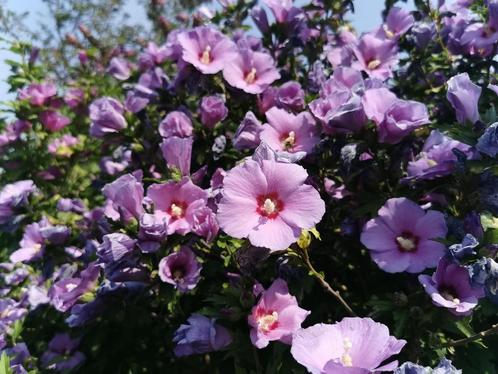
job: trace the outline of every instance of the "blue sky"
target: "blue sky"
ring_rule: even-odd
[[[356,13],[351,15],[349,18],[359,33],[371,30],[381,23],[381,13],[384,4],[384,0],[355,0]],[[6,0],[6,8],[18,12],[29,12],[28,16],[28,21],[35,25],[44,15],[46,7],[42,0]],[[4,59],[11,59],[15,57],[5,50],[5,45],[0,44],[0,101],[12,99],[13,95],[7,93],[8,86],[5,81],[9,73],[9,67],[3,63]],[[126,6],[126,10],[132,17],[131,21],[134,23],[143,23],[145,19],[145,13],[136,0],[127,0]],[[400,2],[400,6],[409,9],[413,9],[413,0],[409,0],[407,4]]]

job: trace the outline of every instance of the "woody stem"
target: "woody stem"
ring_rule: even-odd
[[[308,249],[302,249],[302,258],[311,275],[316,279],[325,291],[333,296],[347,311],[349,315],[353,316],[357,316],[357,315],[341,295],[339,291],[333,289],[330,285],[320,273],[316,271],[316,270],[311,263],[307,250]]]
[[[464,345],[471,342],[479,340],[487,336],[491,335],[498,334],[498,324],[495,324],[488,329],[480,332],[469,337],[457,340],[452,340],[448,342],[443,345],[445,347],[450,347]]]

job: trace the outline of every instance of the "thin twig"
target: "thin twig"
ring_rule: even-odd
[[[302,258],[304,262],[311,274],[320,284],[326,291],[337,299],[343,306],[351,316],[358,316],[349,305],[343,298],[340,294],[340,292],[333,289],[320,273],[318,273],[311,263],[308,254],[307,249],[302,249]]]
[[[448,342],[443,345],[445,347],[450,347],[464,345],[471,342],[479,340],[487,336],[495,334],[498,334],[498,323],[492,326],[488,329],[480,332],[469,337],[462,339],[456,340],[452,340]]]

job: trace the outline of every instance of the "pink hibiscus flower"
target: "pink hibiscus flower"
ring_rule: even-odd
[[[221,228],[228,234],[236,238],[248,238],[253,245],[268,248],[276,251],[285,249],[299,238],[302,230],[314,227],[321,219],[325,211],[325,205],[317,190],[311,186],[304,183],[308,176],[306,170],[299,165],[288,163],[281,163],[274,160],[248,160],[229,171],[223,181],[223,196],[218,206],[217,217]]]
[[[299,152],[303,152],[310,153],[315,145],[320,141],[319,134],[316,123],[312,116],[307,112],[300,113],[296,115],[289,113],[284,110],[274,107],[266,112],[266,117],[269,123],[264,126],[260,134],[260,138],[277,151],[284,151],[292,153]]]
[[[176,233],[183,235],[191,231],[194,223],[194,216],[198,210],[206,206],[208,194],[201,188],[193,184],[191,180],[185,177],[179,182],[170,182],[162,184],[154,184],[149,187],[147,191],[147,198],[153,202],[154,206],[154,214],[160,218],[166,217],[167,229],[168,235]]]
[[[276,279],[273,283],[262,295],[258,302],[253,308],[251,314],[248,318],[248,322],[251,327],[250,337],[253,344],[258,348],[264,348],[272,341],[278,340],[286,344],[292,344],[292,334],[297,331],[310,312],[299,307],[296,298],[289,294],[288,286],[284,280],[280,279]]]

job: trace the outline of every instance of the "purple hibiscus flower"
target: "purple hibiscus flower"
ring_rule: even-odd
[[[48,350],[44,352],[41,358],[41,363],[46,369],[64,372],[74,369],[85,361],[86,357],[82,352],[76,350],[79,344],[80,339],[73,339],[66,333],[61,333],[55,335],[49,343]]]
[[[226,328],[216,323],[216,320],[197,314],[193,314],[187,320],[188,324],[182,324],[175,333],[173,340],[176,345],[174,352],[177,357],[188,356],[194,354],[199,354],[221,350],[228,346],[232,341],[232,337]]]
[[[154,184],[149,187],[147,191],[147,198],[154,203],[154,213],[157,217],[166,219],[168,234],[178,233],[184,235],[192,230],[195,212],[206,205],[208,196],[207,192],[195,185],[188,178],[184,177],[180,182],[169,182],[162,184]]]
[[[413,25],[415,21],[414,17],[410,12],[399,7],[394,6],[390,9],[385,22],[376,34],[381,37],[383,36],[388,39],[398,39],[410,29]]]
[[[27,87],[19,91],[19,98],[22,100],[26,100],[30,102],[33,106],[39,106],[48,105],[51,98],[57,94],[57,89],[55,85],[51,83],[32,83]]]
[[[362,99],[363,107],[367,117],[372,120],[377,124],[379,141],[383,143],[394,144],[398,143],[405,136],[412,132],[413,130],[430,122],[428,116],[428,111],[424,104],[414,101],[406,101],[397,98],[395,94],[385,88],[375,88],[366,91]]]
[[[201,26],[188,31],[184,31],[178,35],[178,41],[182,48],[182,59],[191,64],[203,74],[215,74],[222,70],[226,64],[236,56],[236,47],[234,43],[214,28],[206,26]]]
[[[236,149],[240,150],[247,149],[253,149],[257,147],[261,142],[260,135],[263,128],[262,124],[256,117],[253,112],[249,111],[246,114],[244,118],[240,124],[232,140],[233,145]]]
[[[470,315],[478,303],[478,299],[484,297],[484,290],[482,287],[474,288],[471,285],[469,273],[465,267],[453,262],[444,257],[439,262],[436,272],[432,276],[426,275],[419,275],[418,279],[426,291],[430,296],[434,304],[438,306],[448,308],[451,313],[460,316]]]
[[[352,67],[358,70],[366,72],[370,77],[379,79],[383,81],[391,77],[392,75],[392,69],[398,62],[396,45],[393,41],[386,39],[381,39],[371,34],[364,34],[360,39],[358,43],[353,49],[357,61],[352,63]]]
[[[48,295],[50,299],[50,303],[54,306],[54,308],[62,312],[68,311],[73,305],[77,303],[81,296],[95,287],[100,273],[100,267],[94,262],[89,264],[87,268],[81,272],[79,277],[63,278],[55,282],[49,290]]]
[[[420,153],[414,161],[409,162],[407,168],[408,178],[405,180],[416,179],[433,179],[450,174],[454,171],[458,160],[457,156],[453,150],[459,151],[469,159],[473,159],[477,157],[476,153],[470,146],[450,138],[444,135],[437,130],[433,130],[427,139]]]
[[[105,185],[102,191],[104,195],[108,199],[108,203],[105,208],[105,214],[113,220],[117,220],[121,219],[126,222],[130,221],[132,218],[139,219],[144,212],[142,201],[144,197],[144,191],[141,179],[141,175],[125,174],[109,184]]]
[[[165,138],[172,136],[177,136],[183,138],[192,136],[193,130],[192,122],[188,116],[184,113],[180,111],[174,111],[167,114],[164,119],[160,122],[159,127],[159,132],[162,137]]]
[[[463,123],[467,120],[474,123],[479,120],[478,102],[482,89],[471,81],[467,73],[463,73],[454,76],[448,80],[448,85],[447,98],[455,110],[458,122]]]
[[[310,109],[314,116],[324,124],[326,133],[358,132],[366,123],[366,118],[361,101],[361,96],[364,89],[364,82],[360,72],[354,69],[345,67],[341,67],[334,70],[332,77],[327,80],[320,89],[320,97],[309,104]]]
[[[223,71],[224,79],[232,86],[251,94],[257,94],[261,93],[269,87],[272,83],[280,78],[279,71],[275,68],[273,59],[269,54],[262,52],[254,52],[248,49],[244,49],[239,51],[238,55],[233,59],[228,62]]]
[[[177,252],[175,252],[163,258],[159,264],[159,277],[163,282],[171,284],[181,292],[186,292],[195,288],[200,279],[200,273],[203,268],[190,248],[184,246]]]
[[[316,144],[319,142],[319,129],[316,125],[315,121],[311,115],[307,112],[303,112],[295,115],[284,110],[274,107],[266,112],[266,117],[269,123],[264,125],[260,135],[260,139],[265,142],[276,151],[283,151],[293,153],[300,152],[311,153]]]
[[[181,138],[176,136],[172,136],[163,140],[160,146],[163,156],[167,163],[168,167],[179,170],[182,176],[189,175],[190,171],[192,151],[193,141],[193,137],[189,137]]]
[[[228,110],[224,102],[221,97],[217,96],[206,96],[202,98],[200,106],[200,117],[202,124],[208,128],[212,129],[218,123],[225,119],[228,113]]]
[[[446,237],[447,227],[442,213],[432,210],[426,211],[409,199],[403,198],[390,198],[379,211],[377,217],[368,221],[363,228],[360,240],[369,250],[372,258],[383,271],[393,273],[406,271],[412,273],[422,272],[425,268],[431,268],[436,266],[439,260],[445,253],[445,246],[433,239]]]
[[[100,138],[107,134],[116,133],[127,127],[127,123],[123,115],[124,111],[123,105],[115,99],[108,97],[103,97],[92,102],[89,107],[91,123],[90,128],[90,135]]]

